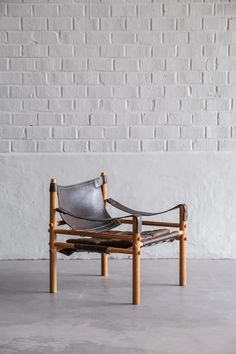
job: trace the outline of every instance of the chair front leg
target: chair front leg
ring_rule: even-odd
[[[102,253],[101,256],[101,276],[108,276],[108,255],[104,253]]]
[[[55,232],[55,230],[57,223],[56,217],[57,199],[57,192],[56,179],[51,179],[50,187],[49,192],[50,190],[50,217],[49,230],[50,234],[49,249],[49,254],[50,282],[50,292],[52,293],[56,293],[57,291],[57,249],[55,245],[56,239],[57,241],[57,236]]]
[[[141,299],[140,278],[140,245],[141,237],[140,233],[141,229],[141,217],[133,217],[133,252],[132,261],[133,271],[132,292],[133,304],[136,305],[140,304]]]
[[[180,236],[179,243],[179,285],[181,286],[185,286],[186,284],[186,229],[185,212],[185,208],[184,206],[180,206],[180,231],[182,231],[182,235]]]
[[[54,237],[50,235],[50,242],[49,247],[50,247],[49,251],[50,255],[50,293],[57,293],[57,250],[55,246],[53,246],[53,244],[55,241],[55,237]],[[51,242],[51,237],[54,240],[52,241]]]

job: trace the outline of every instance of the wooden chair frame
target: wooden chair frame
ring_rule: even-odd
[[[107,252],[101,254],[101,276],[108,276],[108,254],[113,253],[122,253],[132,255],[132,273],[132,300],[133,304],[140,304],[140,261],[142,241],[141,236],[141,225],[169,227],[179,229],[179,286],[186,286],[186,231],[185,210],[184,205],[179,204],[179,219],[177,223],[170,222],[142,220],[139,216],[132,216],[131,219],[119,219],[120,222],[124,224],[130,224],[132,227],[132,235],[129,233],[116,231],[92,232],[60,229],[59,226],[64,225],[65,222],[57,219],[57,215],[58,199],[57,194],[56,179],[51,179],[50,188],[50,215],[49,232],[50,238],[49,243],[50,265],[50,293],[57,293],[57,252],[69,248],[74,249],[75,247],[74,243],[61,242],[57,242],[57,235],[88,236],[105,239],[119,239],[128,240],[133,242],[133,246],[128,248],[108,247]],[[104,203],[106,205],[107,193],[107,188],[106,173],[102,172],[103,183],[101,187]]]

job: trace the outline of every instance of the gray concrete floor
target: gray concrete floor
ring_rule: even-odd
[[[48,277],[48,261],[0,261],[0,354],[20,353],[49,354],[53,353],[74,354],[140,354],[153,353],[190,354],[195,353],[236,354],[236,261],[217,261],[193,260],[188,262],[188,285],[184,288],[178,286],[178,264],[176,260],[142,260],[142,304],[138,306],[131,306],[131,260],[113,260],[109,262],[109,278],[99,277],[100,260],[59,261],[59,291],[57,295],[47,293]]]

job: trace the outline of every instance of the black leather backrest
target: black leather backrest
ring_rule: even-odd
[[[68,186],[62,186],[58,185],[57,188],[59,207],[60,207],[68,211],[74,215],[83,217],[98,218],[104,219],[105,218],[111,218],[104,207],[103,198],[101,188],[103,181],[102,176],[92,180],[77,184]],[[119,223],[112,221],[91,221],[78,219],[65,214],[61,214],[62,219],[73,229],[78,230],[105,231],[117,226]]]

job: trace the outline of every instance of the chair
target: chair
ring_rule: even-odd
[[[67,186],[57,185],[56,179],[52,179],[50,185],[50,222],[49,226],[50,240],[49,244],[50,248],[50,293],[57,293],[57,252],[69,255],[75,252],[96,252],[101,254],[101,276],[108,276],[108,254],[115,253],[121,253],[132,255],[133,273],[132,289],[133,291],[133,304],[140,304],[140,256],[142,248],[165,242],[179,241],[179,284],[183,287],[186,283],[186,231],[187,209],[186,204],[179,204],[170,209],[161,212],[153,213],[133,210],[121,204],[113,199],[107,197],[107,176],[103,172],[100,177],[78,184]],[[176,209],[179,209],[179,218],[177,222],[163,222],[147,220],[142,220],[142,217],[154,216],[166,213]],[[106,203],[119,210],[127,214],[119,217],[111,217],[106,210]],[[70,238],[65,242],[57,242],[57,235],[70,235],[77,236],[77,238]],[[123,224],[127,224],[131,225],[131,231],[124,231],[112,230],[116,227]],[[154,230],[142,231],[142,225],[154,227]],[[58,221],[58,213],[62,217]],[[156,230],[156,226],[162,227]],[[61,226],[65,224],[67,228]]]

